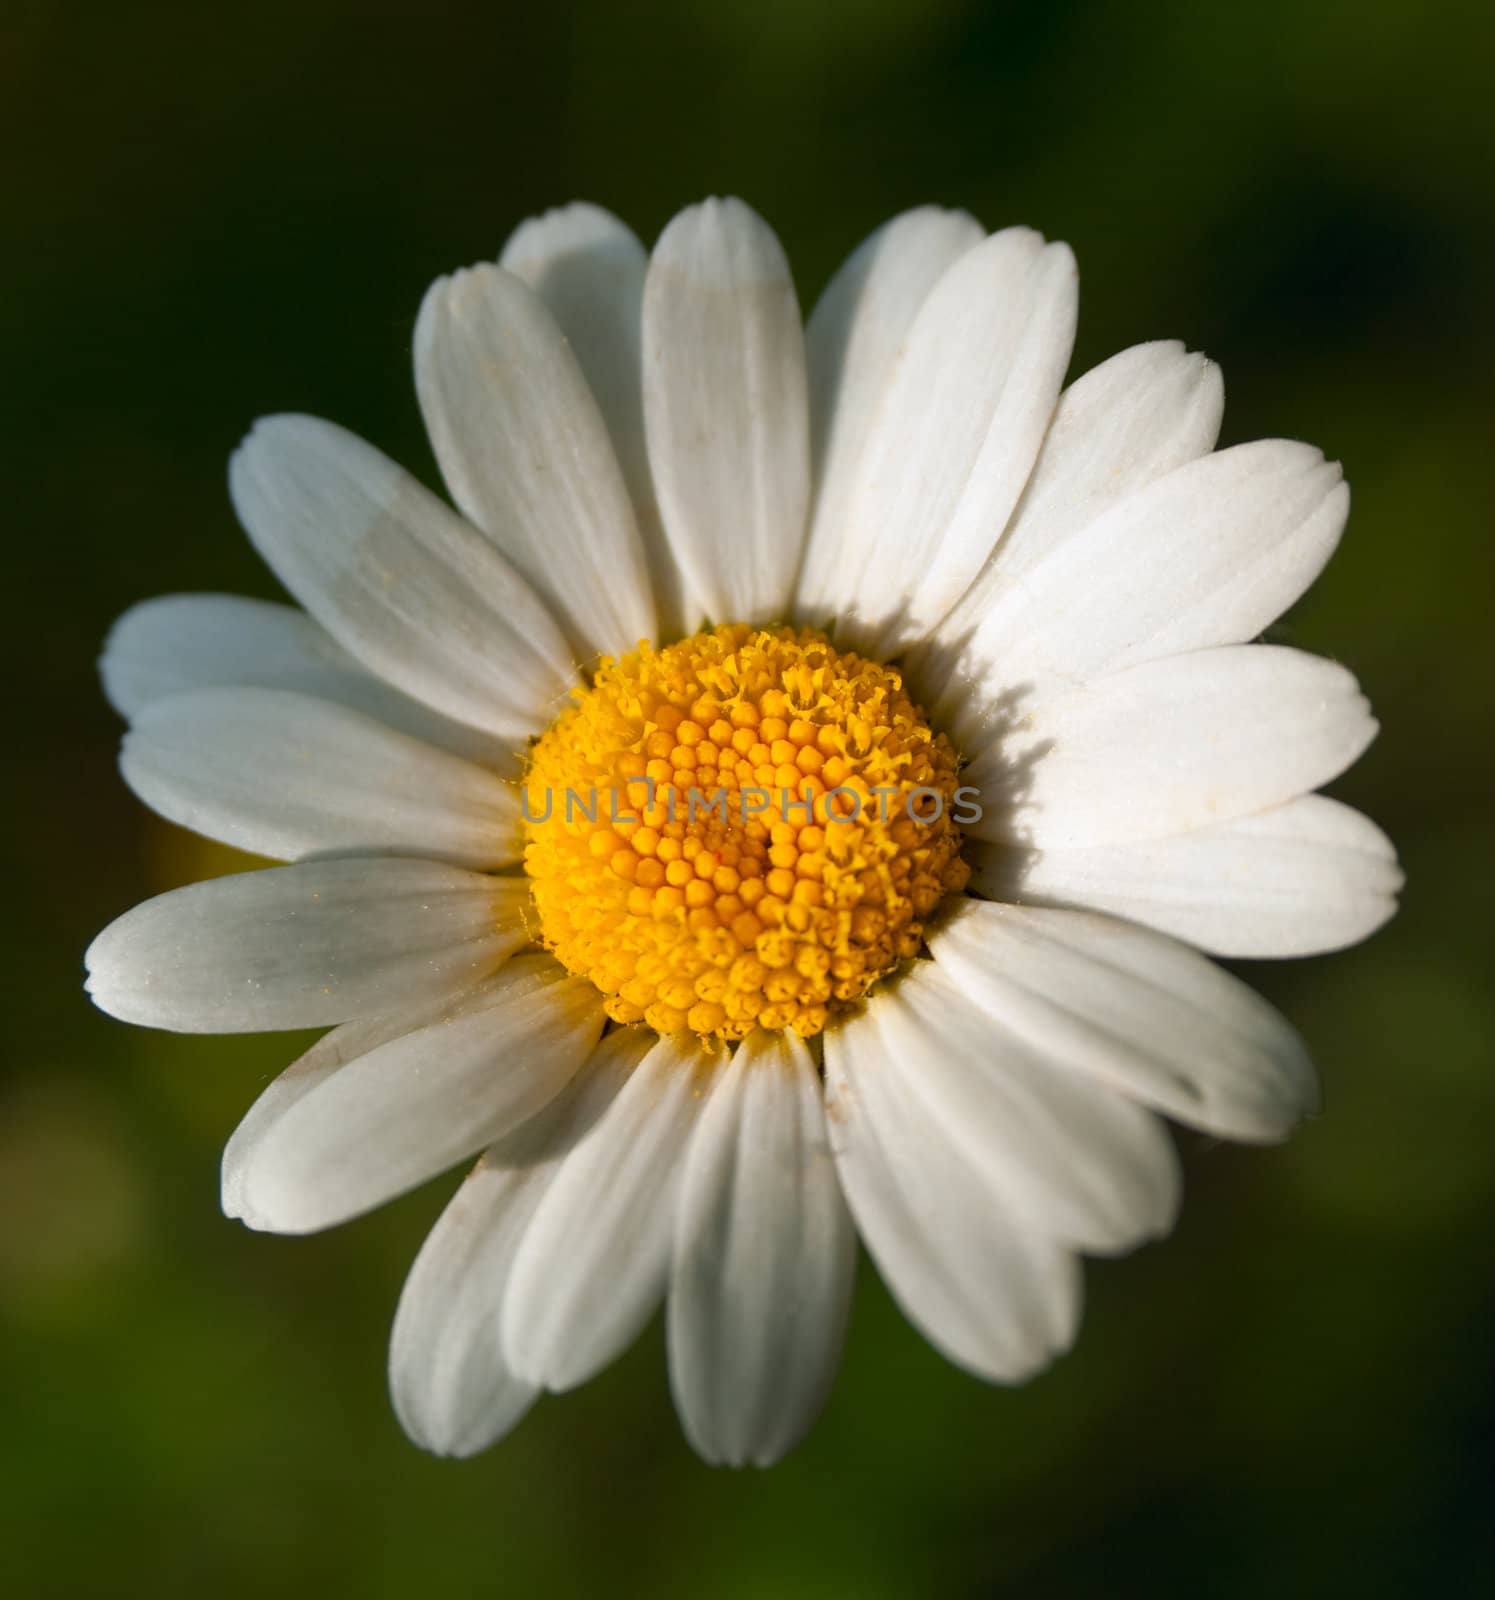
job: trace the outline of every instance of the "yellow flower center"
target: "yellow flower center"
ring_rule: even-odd
[[[734,624],[718,627],[660,650],[646,645],[618,660],[603,658],[594,680],[536,743],[525,780],[526,864],[539,916],[539,939],[565,966],[595,982],[613,1019],[733,1041],[761,1026],[810,1036],[921,944],[923,920],[968,878],[955,813],[958,757],[907,696],[898,671],[838,650],[820,633]]]

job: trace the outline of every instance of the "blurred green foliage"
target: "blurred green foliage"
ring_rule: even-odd
[[[0,341],[8,576],[4,1081],[0,1089],[0,1581],[9,1595],[72,1595],[129,1585],[151,1595],[621,1594],[730,1597],[1055,1595],[1388,1596],[1495,1593],[1490,1362],[1495,873],[1491,775],[1492,603],[1492,11],[1475,3],[977,5],[973,0],[496,3],[264,0],[255,6],[10,0],[0,61]],[[226,454],[257,413],[294,408],[337,417],[430,477],[407,368],[413,312],[430,277],[494,252],[522,215],[577,196],[605,202],[651,237],[677,206],[706,192],[740,192],[780,229],[808,305],[841,255],[888,213],[930,198],[1070,239],[1081,260],[1085,300],[1075,371],[1138,339],[1179,336],[1224,363],[1228,442],[1270,433],[1310,438],[1344,460],[1357,500],[1342,553],[1284,634],[1359,671],[1386,731],[1339,791],[1389,828],[1411,880],[1400,920],[1360,951],[1248,973],[1307,1033],[1326,1078],[1326,1115],[1280,1151],[1186,1146],[1190,1199],[1178,1236],[1130,1261],[1095,1265],[1079,1350],[1023,1391],[985,1389],[930,1353],[864,1269],[843,1378],[811,1441],[771,1474],[712,1473],[689,1456],[670,1414],[658,1333],[583,1393],[543,1404],[506,1445],[465,1466],[429,1460],[404,1441],[383,1399],[384,1337],[403,1272],[448,1183],[328,1236],[290,1242],[255,1236],[218,1216],[215,1167],[223,1137],[296,1040],[179,1038],[130,1030],[91,1011],[77,985],[87,937],[138,898],[233,863],[145,813],[113,774],[116,728],[92,668],[108,622],[134,599],[175,588],[275,592],[232,523],[223,486]]]

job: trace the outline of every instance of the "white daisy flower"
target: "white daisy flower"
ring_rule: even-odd
[[[390,1371],[395,1408],[412,1439],[438,1453],[472,1454],[511,1429],[540,1392],[576,1386],[617,1356],[665,1300],[672,1389],[689,1440],[709,1460],[771,1463],[803,1436],[830,1384],[847,1318],[857,1234],[910,1320],[950,1359],[987,1380],[1021,1382],[1075,1338],[1082,1253],[1120,1253],[1171,1228],[1179,1168],[1164,1118],[1234,1141],[1277,1141],[1315,1104],[1312,1065],[1283,1018],[1206,956],[1298,956],[1355,942],[1390,916],[1400,876],[1385,836],[1351,809],[1315,794],[1367,748],[1376,726],[1345,669],[1257,638],[1315,579],[1339,539],[1349,500],[1339,469],[1307,445],[1271,440],[1214,451],[1223,399],[1217,368],[1173,342],[1131,348],[1065,387],[1078,287],[1068,248],[931,207],[896,217],[851,255],[803,328],[785,255],[764,221],[731,199],[683,211],[649,254],[615,217],[580,204],[524,224],[494,264],[438,281],[421,308],[414,353],[420,402],[455,511],[367,443],[309,416],[262,420],[232,461],[232,499],[250,538],[302,609],[208,594],[148,601],[121,619],[102,662],[108,694],[127,719],[124,778],[164,818],[290,864],[173,890],[120,917],[88,951],[92,997],[117,1018],[186,1032],[332,1027],[256,1102],[224,1153],[223,1208],[252,1227],[295,1234],[339,1224],[480,1153],[413,1266],[395,1321]]]

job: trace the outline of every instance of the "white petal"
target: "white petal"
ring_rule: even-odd
[[[973,655],[994,665],[981,687],[988,700],[1017,689],[1032,695],[1162,656],[1252,639],[1299,597],[1323,568],[1339,539],[1349,504],[1339,467],[1305,444],[1263,440],[1212,454],[1158,478],[1055,547],[992,601],[970,642]]]
[[[1075,1248],[1113,1254],[1169,1232],[1175,1220],[1181,1190],[1177,1157],[1165,1129],[1154,1116],[1106,1084],[1057,1067],[997,1014],[977,1008],[936,963],[918,962],[876,999],[885,1038],[921,1073],[920,1089],[933,1115],[974,1164],[990,1169],[993,1184],[1031,1225]]]
[[[659,639],[677,638],[689,628],[682,579],[662,528],[645,440],[643,411],[641,332],[647,253],[632,230],[611,214],[592,204],[576,203],[527,220],[513,233],[500,256],[500,265],[530,285],[545,303],[572,347],[604,417],[634,505],[638,528],[645,547],[658,618]]]
[[[929,206],[903,213],[872,233],[843,264],[818,301],[806,328],[815,506],[795,603],[800,622],[824,627],[844,600],[849,575],[858,570],[865,553],[849,513],[849,502],[876,415],[892,381],[897,358],[916,315],[943,272],[984,238],[982,227],[967,214]]]
[[[892,384],[872,426],[845,517],[861,558],[850,571],[837,637],[885,659],[928,633],[961,597],[986,560],[1021,494],[1050,421],[1073,343],[1078,291],[1074,258],[1066,245],[1048,245],[1030,229],[1004,229],[959,258],[930,292],[907,337]]]
[[[993,573],[1010,582],[1111,506],[1167,473],[1213,450],[1223,416],[1224,392],[1219,366],[1175,341],[1157,341],[1129,348],[1089,371],[1063,392],[1019,507],[994,556]]]
[[[242,1219],[251,1229],[271,1229],[270,1220],[254,1212],[246,1192],[246,1174],[266,1133],[292,1106],[347,1063],[378,1048],[449,1017],[462,1000],[476,993],[478,985],[464,995],[444,996],[393,1012],[345,1023],[330,1030],[266,1086],[239,1123],[225,1146],[221,1163],[221,1205],[226,1216]]]
[[[380,452],[335,425],[315,418],[287,416],[261,420],[231,460],[230,484],[237,513],[262,556],[305,608],[365,666],[429,706],[502,737],[522,737],[546,725],[564,701],[572,676],[571,652],[542,604],[487,539]]]
[[[758,1033],[743,1042],[723,1070],[694,1134],[684,1168],[669,1293],[668,1330],[672,1388],[686,1434],[697,1451],[713,1463],[771,1465],[799,1441],[819,1412],[834,1375],[849,1309],[856,1241],[830,1156],[819,1077],[806,1045],[792,1034]]]
[[[552,1391],[578,1386],[615,1358],[642,1329],[664,1292],[669,1262],[675,1201],[684,1151],[709,1079],[709,1056],[687,1035],[657,1043],[607,1111],[579,1142],[539,1205],[513,1266],[502,1317],[502,1348],[511,1371]]]
[[[524,221],[513,233],[500,253],[499,266],[528,284],[545,304],[570,345],[608,425],[624,475],[643,499],[653,498],[644,444],[641,365],[641,320],[647,252],[631,229],[610,213],[592,204],[576,203]]]
[[[242,1211],[251,1226],[281,1233],[307,1233],[334,1225],[400,1195],[506,1134],[554,1098],[595,1045],[605,1021],[596,989],[585,980],[569,976],[547,956],[531,956],[512,961],[504,970],[453,1003],[442,1017],[353,1058],[280,1109],[241,1157]]]
[[[475,1455],[507,1435],[529,1411],[540,1391],[515,1377],[503,1362],[497,1336],[497,1311],[513,1249],[529,1216],[529,1195],[538,1198],[544,1187],[503,1181],[515,1176],[504,1172],[496,1186],[481,1162],[443,1213],[407,1278],[394,1321],[389,1362],[391,1405],[410,1440],[438,1456],[465,1458]]]
[[[400,1421],[414,1442],[441,1455],[470,1456],[496,1442],[526,1413],[538,1390],[515,1377],[503,1361],[498,1324],[513,1259],[536,1207],[573,1142],[601,1114],[653,1038],[640,1030],[626,1029],[610,1034],[566,1088],[551,1103],[486,1152],[454,1196],[427,1239],[405,1283],[394,1324],[390,1354],[390,1392]]]
[[[984,676],[990,664],[966,651],[967,640],[1004,591],[1068,539],[1128,495],[1213,449],[1223,412],[1223,388],[1218,367],[1175,342],[1161,341],[1129,348],[1085,374],[1063,392],[1024,493],[1008,527],[974,583],[927,644],[915,653],[914,667],[925,700],[951,735],[964,740],[970,731],[961,719],[968,700],[961,687]]]
[[[1052,1061],[1122,1091],[1186,1124],[1226,1139],[1276,1141],[1317,1107],[1315,1072],[1300,1038],[1277,1012],[1246,985],[1185,945],[1125,922],[1092,913],[1000,905],[961,897],[929,935],[930,952],[967,998]]]
[[[794,287],[782,248],[768,225],[739,200],[727,199],[691,207],[673,219],[657,243],[647,274],[644,302],[644,396],[649,454],[666,533],[691,593],[711,620],[770,622],[787,618],[804,538],[809,497],[808,408],[804,344]]]
[[[394,858],[354,858],[273,868],[201,882],[160,895],[123,914],[97,937],[87,952],[88,988],[97,1006],[122,1020],[185,1032],[240,1032],[322,1026],[457,994],[492,972],[528,938],[521,913],[529,894],[524,880],[491,878],[434,862]]]
[[[1079,1313],[1081,1284],[1076,1259],[1015,1209],[989,1164],[975,1161],[932,1113],[919,1079],[928,1057],[908,1058],[883,1030],[882,993],[860,1013],[824,1034],[827,1126],[844,1193],[863,1241],[904,1313],[947,1358],[988,1379],[1013,1382],[1029,1377],[1072,1341]]]
[[[278,689],[218,688],[167,696],[144,707],[124,742],[120,767],[128,784],[145,803],[173,822],[257,855],[286,860],[318,853],[421,855],[474,867],[493,867],[518,859],[523,849],[517,790],[490,771],[393,730],[359,711]]]
[[[311,618],[294,607],[232,595],[179,593],[144,601],[124,613],[111,630],[100,664],[106,695],[122,716],[132,720],[156,699],[194,689],[247,686],[293,690],[367,713],[391,728],[508,773],[518,772],[511,746],[476,728],[451,720],[387,684],[364,669]]]
[[[488,535],[551,610],[580,659],[626,652],[656,632],[644,555],[627,489],[600,410],[567,339],[539,296],[520,279],[496,266],[483,265],[437,281],[425,296],[415,331],[416,382],[425,421],[442,472],[458,508]]]
[[[1350,672],[1332,662],[1282,646],[1246,645],[1195,652],[1138,666],[1100,679],[1020,714],[1017,727],[976,758],[963,779],[979,793],[984,815],[970,829],[977,837],[1018,842],[1040,849],[1076,849],[1121,841],[1167,837],[1277,805],[1326,783],[1353,763],[1374,738],[1377,726]]]
[[[1339,949],[1362,940],[1390,918],[1403,880],[1392,845],[1374,824],[1344,804],[1312,794],[1258,814],[1170,838],[1080,850],[1031,851],[1012,846],[976,846],[972,889],[996,899],[1097,909],[1156,928],[1220,957],[1290,957]]]

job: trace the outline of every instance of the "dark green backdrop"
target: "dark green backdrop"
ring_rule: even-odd
[[[5,1081],[0,1093],[0,1567],[11,1594],[767,1596],[1395,1596],[1495,1592],[1491,1489],[1492,988],[1491,601],[1491,41],[1488,6],[1297,0],[989,6],[946,0],[486,4],[265,0],[256,5],[8,2],[0,51],[0,326],[5,574]],[[386,1328],[404,1270],[446,1184],[328,1236],[291,1242],[252,1235],[218,1216],[215,1169],[222,1139],[295,1041],[182,1039],[130,1030],[91,1011],[77,985],[89,935],[137,899],[234,862],[146,814],[114,776],[115,727],[92,667],[108,621],[133,600],[172,588],[275,592],[231,522],[225,456],[257,413],[294,408],[337,417],[430,476],[408,372],[413,311],[429,278],[495,251],[522,215],[577,196],[602,201],[652,237],[677,206],[710,191],[743,194],[780,229],[808,304],[840,256],[888,213],[929,198],[1071,240],[1084,281],[1077,371],[1132,341],[1174,335],[1224,363],[1228,442],[1270,433],[1309,438],[1345,461],[1356,501],[1343,551],[1285,633],[1360,673],[1386,732],[1340,789],[1398,840],[1411,881],[1401,919],[1361,951],[1249,973],[1306,1031],[1326,1078],[1326,1115],[1281,1151],[1187,1146],[1189,1201],[1178,1236],[1132,1260],[1095,1266],[1079,1350],[1025,1391],[985,1389],[933,1356],[863,1270],[844,1376],[811,1442],[769,1475],[711,1472],[689,1456],[672,1423],[657,1332],[602,1381],[537,1411],[510,1442],[470,1465],[432,1462],[403,1441],[383,1396]]]

